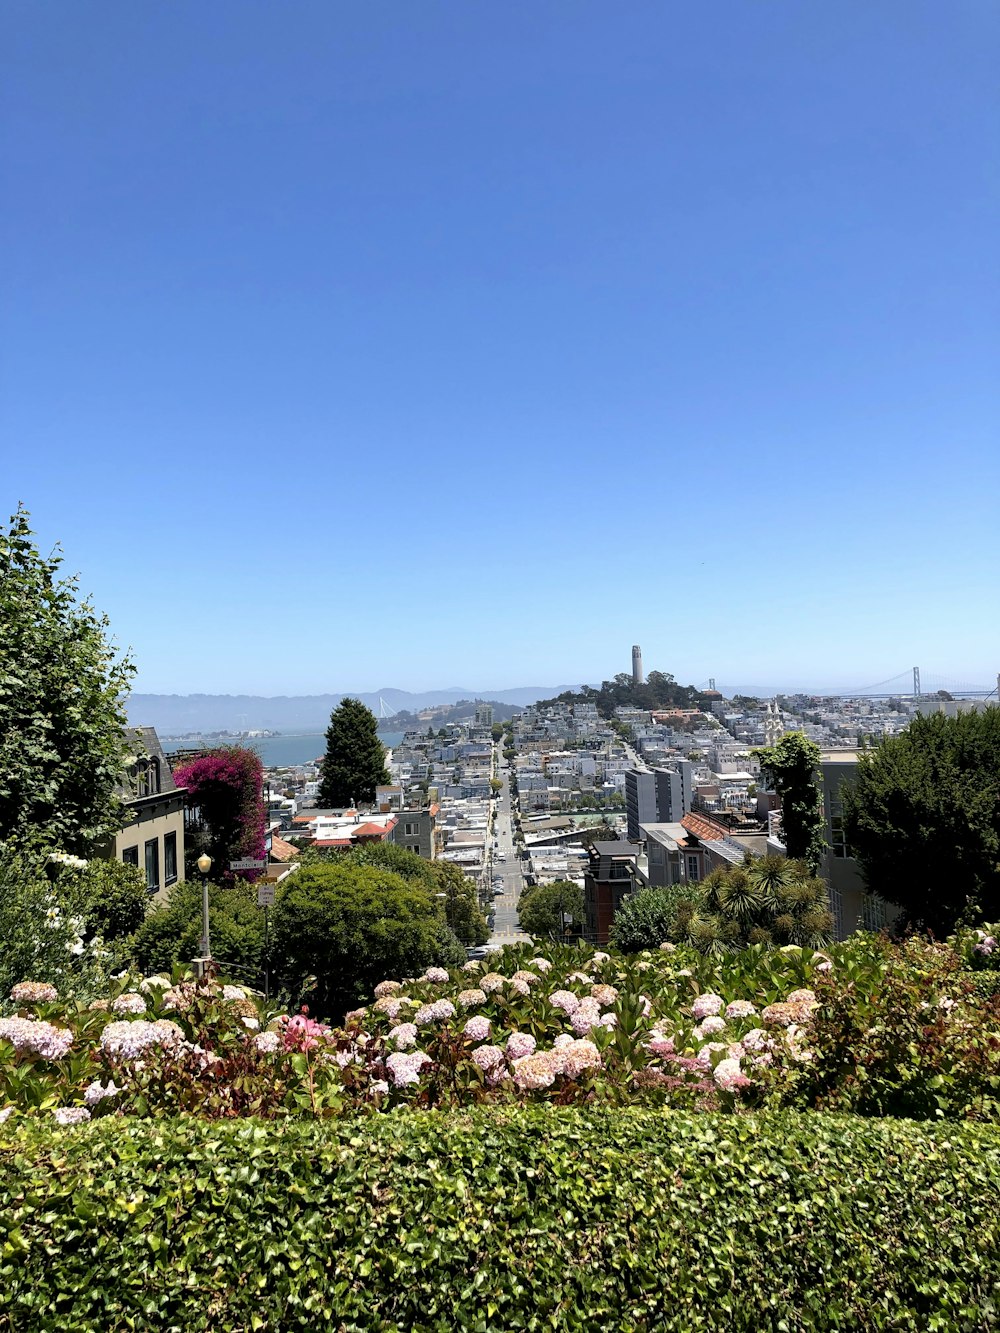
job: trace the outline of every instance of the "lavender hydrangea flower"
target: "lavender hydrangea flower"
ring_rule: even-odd
[[[48,1060],[58,1060],[67,1054],[73,1043],[73,1034],[69,1029],[55,1026],[45,1021],[16,1017],[0,1018],[0,1037],[10,1042],[19,1053],[27,1052]]]
[[[389,1055],[385,1062],[386,1068],[395,1086],[399,1087],[412,1085],[418,1082],[423,1065],[431,1063],[430,1058],[425,1052],[419,1051],[406,1052],[396,1051]]]
[[[725,1091],[734,1091],[741,1088],[750,1086],[751,1080],[742,1073],[738,1060],[731,1058],[725,1058],[718,1063],[713,1072],[713,1077],[717,1085]]]
[[[257,1035],[254,1039],[254,1044],[257,1050],[263,1053],[275,1053],[279,1048],[281,1041],[279,1034],[273,1030],[268,1030]]]
[[[504,1065],[505,1057],[503,1049],[494,1045],[489,1046],[480,1046],[473,1051],[471,1057],[474,1064],[487,1073]]]
[[[529,1033],[514,1031],[510,1035],[506,1043],[506,1055],[512,1061],[516,1061],[535,1052],[537,1043],[535,1038]]]
[[[113,1079],[110,1079],[105,1087],[98,1079],[89,1084],[84,1093],[84,1102],[91,1107],[98,1104],[103,1100],[117,1095],[123,1090],[116,1086]]]
[[[724,1006],[723,998],[713,993],[705,993],[697,996],[692,1005],[692,1012],[695,1018],[699,1020],[719,1015]]]
[[[394,1042],[398,1049],[406,1049],[415,1045],[417,1038],[417,1027],[415,1023],[402,1023],[391,1029],[388,1035],[388,1040]]]
[[[107,1053],[129,1059],[133,1059],[142,1052],[157,1047],[168,1047],[178,1043],[184,1038],[181,1029],[169,1020],[159,1020],[152,1022],[139,1019],[131,1021],[126,1020],[109,1023],[102,1032],[100,1046]]]
[[[479,1042],[488,1040],[491,1030],[491,1023],[487,1017],[480,1015],[474,1015],[467,1020],[463,1030],[465,1036],[470,1040]]]
[[[61,1125],[74,1125],[91,1120],[91,1111],[85,1107],[61,1107],[53,1109],[53,1115],[57,1123]]]

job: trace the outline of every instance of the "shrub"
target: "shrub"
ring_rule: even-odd
[[[8,1222],[0,1270],[7,1327],[81,1333],[95,1328],[420,1330],[710,1330],[979,1329],[992,1326],[1000,1291],[1000,1141],[994,1129],[927,1126],[779,1113],[729,1119],[638,1111],[524,1109],[304,1124],[202,1123],[182,1118],[149,1126],[114,1120],[69,1128],[0,1129],[0,1203]]]
[[[164,901],[155,905],[129,942],[130,958],[145,973],[170,970],[179,963],[189,963],[201,954],[202,912],[202,886],[198,881],[180,881],[170,888]],[[254,976],[263,965],[264,940],[263,913],[256,902],[256,890],[244,881],[235,881],[230,887],[209,884],[209,909],[210,938],[213,956]]]
[[[698,902],[697,890],[692,886],[679,884],[645,889],[626,897],[616,912],[612,932],[612,944],[627,953],[656,948],[663,942],[676,938],[679,913],[685,908],[688,921]]]

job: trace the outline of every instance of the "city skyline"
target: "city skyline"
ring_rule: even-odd
[[[0,228],[7,266],[0,330],[0,424],[8,514],[22,500],[44,551],[55,543],[138,666],[137,692],[296,693],[596,679],[628,668],[628,644],[642,644],[644,669],[671,670],[680,682],[749,681],[850,688],[910,670],[989,687],[997,670],[996,594],[1000,329],[994,295],[1000,193],[994,163],[1000,12],[975,3],[794,6],[611,10],[595,3],[475,9],[440,0],[412,9],[352,9],[306,0],[293,13],[249,0],[105,7],[98,42],[88,12],[14,5],[0,18],[8,132],[0,146],[7,197]]]

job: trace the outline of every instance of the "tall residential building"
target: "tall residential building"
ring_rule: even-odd
[[[625,796],[627,816],[627,836],[630,842],[637,843],[641,841],[640,824],[658,822],[657,809],[656,775],[652,770],[645,768],[636,768],[625,771]]]
[[[478,729],[483,728],[488,729],[493,726],[493,711],[492,707],[489,703],[477,702],[475,707],[474,722],[474,727]]]
[[[637,644],[632,646],[632,678],[634,684],[639,685],[644,683],[644,679],[642,661],[641,647]]]
[[[678,760],[674,769],[658,768],[654,770],[656,799],[657,823],[679,823],[691,809],[693,797],[693,764],[688,760]]]

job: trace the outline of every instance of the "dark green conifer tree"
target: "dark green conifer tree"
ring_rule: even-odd
[[[326,753],[323,761],[318,799],[322,806],[332,808],[348,806],[354,802],[370,803],[374,800],[376,787],[391,780],[385,766],[385,750],[378,736],[378,725],[374,714],[359,700],[347,697],[333,710],[326,734]]]

